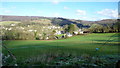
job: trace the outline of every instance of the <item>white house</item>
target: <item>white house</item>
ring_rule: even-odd
[[[83,31],[80,29],[77,31],[72,32],[76,35],[80,33],[81,34],[83,34]]]
[[[82,33],[85,32],[80,29],[77,31],[81,33],[79,34],[84,34]]]
[[[50,39],[48,38],[50,37],[46,37],[46,40]]]
[[[11,24],[11,26],[15,26],[15,24]]]
[[[59,35],[62,34],[61,31],[56,31],[55,35]]]
[[[42,36],[42,34],[37,34],[40,36]]]
[[[74,34],[77,35],[79,33],[76,31],[74,31]]]
[[[29,30],[27,31],[32,32],[34,30]]]
[[[12,28],[7,29],[10,30],[12,30]]]
[[[83,31],[80,31],[80,34],[83,34]]]
[[[69,37],[73,36],[71,35],[73,34],[67,33],[65,34]]]

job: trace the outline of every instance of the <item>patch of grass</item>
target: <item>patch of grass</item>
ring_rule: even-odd
[[[63,34],[59,34],[61,35],[56,35],[57,37],[61,37],[65,35]]]
[[[120,33],[114,34],[116,33],[92,33],[94,34],[82,35],[74,36],[66,39],[62,39],[50,41],[44,41],[36,40],[38,41],[32,40],[15,40],[3,41],[3,44],[7,46],[12,53],[17,57],[17,60],[27,59],[31,57],[33,57],[44,54],[49,54],[56,55],[60,53],[69,54],[71,54],[75,56],[79,56],[83,54],[87,54],[92,56],[96,56],[100,55],[98,56],[107,55],[118,55],[118,49],[120,46],[118,46],[118,44],[120,41],[118,39],[119,35],[118,34]],[[3,53],[7,53],[5,49],[3,47]],[[97,52],[95,49],[95,48],[100,48]]]
[[[0,25],[5,25],[16,24],[20,23],[22,22],[14,21],[2,21],[1,23],[0,21]]]

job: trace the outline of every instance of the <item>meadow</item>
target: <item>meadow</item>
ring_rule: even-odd
[[[82,56],[86,57],[87,56],[110,56],[117,55],[118,57],[119,53],[119,50],[120,46],[118,44],[120,43],[119,39],[120,35],[120,33],[90,33],[92,34],[77,35],[69,38],[56,40],[7,40],[3,41],[3,45],[5,45],[14,55],[17,59],[17,61],[29,60],[30,58],[35,59],[36,56],[36,60],[31,60],[34,61],[33,64],[39,64],[39,61],[43,61],[43,58],[50,56],[54,56],[58,57],[69,56],[71,55],[75,57]],[[4,54],[7,54],[7,52],[3,47],[2,49]],[[39,57],[41,57],[42,55],[42,58],[37,59]],[[95,49],[98,48],[98,50]]]

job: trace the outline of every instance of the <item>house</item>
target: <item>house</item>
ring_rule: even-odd
[[[74,36],[72,34],[68,33],[65,34],[69,37]]]
[[[83,29],[79,29],[78,31],[81,35],[82,34],[84,33],[85,32],[81,30]]]
[[[46,40],[50,39],[48,38],[50,37],[46,37]]]
[[[76,31],[72,32],[76,35],[79,33]]]
[[[59,35],[63,33],[60,31],[56,31],[55,35]]]
[[[15,26],[15,24],[11,24],[11,26]]]
[[[80,31],[80,34],[83,34],[83,31]]]
[[[83,34],[83,32],[80,28],[79,30],[72,32],[76,35],[79,34]]]

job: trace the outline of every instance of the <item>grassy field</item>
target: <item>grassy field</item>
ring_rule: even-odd
[[[1,23],[0,21],[0,25],[5,25],[16,24],[20,23],[22,22],[14,21],[2,21]]]
[[[3,44],[8,47],[11,52],[15,55],[18,60],[27,59],[31,57],[40,56],[40,55],[49,54],[55,54],[53,55],[61,54],[68,55],[66,54],[71,54],[75,56],[79,56],[85,54],[92,55],[90,56],[101,55],[99,56],[106,55],[118,55],[118,49],[120,46],[118,46],[118,42],[119,44],[120,42],[118,39],[118,37],[120,37],[119,33],[115,34],[117,33],[92,33],[94,34],[79,35],[71,37],[66,39],[54,40],[48,40],[44,41],[38,40],[15,40],[3,41]],[[3,52],[6,53],[8,52],[3,48]],[[99,50],[97,51],[94,49],[99,48]]]

